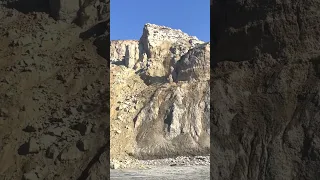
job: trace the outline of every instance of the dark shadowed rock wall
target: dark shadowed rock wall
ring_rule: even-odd
[[[320,7],[319,1],[310,0],[302,1],[225,1],[213,0],[212,5],[213,16],[212,21],[213,36],[211,67],[211,171],[212,179],[235,180],[293,180],[315,180],[320,178],[320,133],[320,97],[319,60],[320,50],[319,29]]]

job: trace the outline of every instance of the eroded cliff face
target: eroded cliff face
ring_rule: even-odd
[[[178,60],[180,60],[181,56],[187,53],[189,49],[193,48],[199,44],[203,44],[205,42],[198,40],[195,36],[190,36],[180,30],[172,29],[168,27],[151,24],[146,24],[143,29],[143,33],[139,41],[131,40],[123,40],[111,41],[111,60],[114,62],[119,62],[116,64],[123,64],[127,67],[132,68],[136,70],[144,71],[145,76],[143,79],[148,83],[153,83],[155,82],[162,83],[166,82],[167,77],[171,74],[173,68],[172,66],[177,63]]]
[[[212,4],[214,17],[213,22],[215,42],[212,47],[213,52],[211,86],[211,167],[212,179],[238,180],[269,179],[319,179],[320,156],[319,101],[320,84],[319,77],[319,38],[318,34],[319,24],[319,2],[310,0],[302,2],[298,1],[272,2],[255,1],[235,2],[225,2],[214,0]]]
[[[209,153],[210,139],[209,140],[210,128],[209,111],[210,107],[209,100],[210,89],[209,86],[210,44],[201,41],[178,30],[152,24],[145,24],[143,31],[143,35],[139,41],[127,40],[123,40],[111,41],[111,58],[113,61],[111,65],[111,141],[111,159],[116,159],[121,160],[125,159],[130,155],[142,159],[162,158],[180,155],[203,155]]]

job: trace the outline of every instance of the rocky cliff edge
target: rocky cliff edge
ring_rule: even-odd
[[[143,33],[140,40],[121,40],[111,41],[111,106],[111,159],[125,159],[129,156],[133,156],[140,159],[146,159],[163,158],[181,155],[206,155],[209,153],[210,141],[209,99],[210,89],[209,84],[210,64],[210,43],[205,43],[192,36],[187,35],[181,31],[162,26],[151,24],[146,24],[143,29]]]

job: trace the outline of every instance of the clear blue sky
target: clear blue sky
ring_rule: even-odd
[[[166,26],[176,29],[180,29],[184,32],[192,36],[195,36],[204,41],[210,41],[210,0],[110,0],[110,35],[111,40],[128,39],[134,39],[138,40],[142,34],[144,24],[149,23]]]

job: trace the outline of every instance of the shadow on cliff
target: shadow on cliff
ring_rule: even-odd
[[[110,63],[118,66],[125,65],[124,59],[114,62],[112,62]]]
[[[108,32],[109,28],[109,24],[108,21],[103,21],[91,27],[87,30],[81,33],[80,32],[79,38],[83,39],[81,40],[86,40],[92,38],[92,37],[96,38],[93,43],[97,48],[97,53],[102,57],[107,60],[109,60],[110,38],[110,36]]]
[[[110,54],[110,49],[109,51],[110,43],[108,36],[101,36],[99,37],[93,42],[94,46],[96,46],[97,50],[97,52],[98,54],[109,62],[110,60],[109,56]]]
[[[319,76],[320,78],[320,56],[319,56],[315,58],[312,58],[311,61],[313,65],[313,68],[318,78]]]
[[[167,77],[163,76],[149,76],[145,74],[140,74],[141,79],[143,80],[146,85],[156,84],[160,84],[168,82],[167,81]]]
[[[23,0],[17,0],[19,1],[7,2],[7,3],[6,7],[8,8],[15,9],[20,12],[24,13],[37,12],[42,12],[49,13],[50,9],[49,2],[49,0],[27,0],[29,1]]]
[[[175,66],[175,64],[171,56],[171,53],[168,53],[167,55],[162,58],[164,59],[162,63],[162,64],[164,68],[164,76],[151,76],[146,74],[146,73],[139,71],[137,72],[146,85],[154,84],[158,84],[167,83],[168,81],[168,79],[167,79],[171,73],[171,72],[170,68]]]

